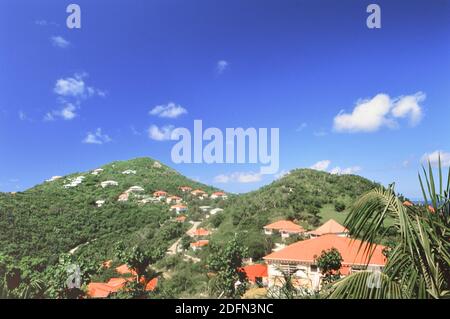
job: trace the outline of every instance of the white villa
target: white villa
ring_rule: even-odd
[[[120,195],[119,196],[118,201],[120,202],[124,202],[128,201],[129,197],[129,194],[131,193],[126,192],[124,193],[123,193]]]
[[[169,196],[168,198],[167,196],[166,203],[169,204],[173,202],[177,204],[181,203],[182,202],[182,198],[177,196]]]
[[[105,170],[101,169],[103,168],[99,168],[94,170],[90,173],[93,175],[98,175]]]
[[[117,186],[119,185],[118,182],[110,180],[108,181],[101,182],[101,187],[104,188],[108,187],[109,186]]]
[[[162,166],[159,162],[155,161],[153,165],[154,168],[161,168]]]
[[[211,206],[200,206],[199,209],[203,212],[207,212],[211,210]]]
[[[62,178],[62,176],[52,176],[51,178],[46,180],[46,182],[52,182],[54,181]]]
[[[186,212],[188,210],[187,206],[178,204],[176,205],[171,206],[170,210],[172,211],[174,210],[178,214],[182,212]]]
[[[94,203],[96,203],[97,207],[99,207],[99,208],[103,206],[105,202],[105,200],[98,200]]]
[[[303,233],[305,231],[302,226],[296,224],[291,221],[287,220],[281,220],[276,222],[275,222],[268,225],[264,226],[264,233],[267,235],[271,235],[275,233],[280,233],[282,238],[288,238],[291,236],[290,235]]]
[[[122,174],[126,175],[130,175],[132,174],[134,175],[138,172],[135,170],[128,169],[128,170],[123,171]]]
[[[227,195],[223,192],[215,192],[209,197],[212,199],[227,199]]]
[[[143,187],[139,186],[133,186],[129,188],[126,192],[127,193],[142,192],[144,192],[145,191]]]
[[[212,215],[216,215],[215,214],[223,212],[223,209],[221,208],[215,208],[211,210],[210,209],[210,214]]]
[[[82,183],[82,182],[85,178],[85,176],[77,176],[79,177],[69,179],[69,183],[62,186],[65,188],[70,188],[75,187]]]
[[[269,287],[279,286],[284,283],[284,278],[283,273],[288,273],[292,275],[293,284],[297,287],[305,288],[314,291],[320,290],[321,286],[322,274],[316,263],[317,258],[324,251],[334,248],[339,251],[343,259],[340,274],[345,276],[363,269],[367,266],[373,269],[382,269],[386,263],[386,259],[383,253],[384,246],[376,245],[372,255],[371,255],[364,249],[365,243],[358,240],[340,236],[333,234],[322,235],[322,236],[297,242],[277,251],[271,253],[263,258],[268,265]]]

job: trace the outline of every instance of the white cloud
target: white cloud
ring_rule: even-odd
[[[410,123],[412,125],[417,125],[421,120],[423,116],[421,106],[418,104],[422,102],[426,99],[426,94],[419,92],[414,95],[401,97],[397,100],[392,110],[392,115],[397,118],[402,118],[409,117]]]
[[[166,105],[159,105],[154,107],[149,113],[150,115],[154,115],[163,118],[176,118],[182,115],[187,113],[187,110],[180,105],[176,105],[175,103],[171,102],[170,102]]]
[[[313,169],[328,172],[332,174],[340,175],[349,174],[354,174],[362,170],[360,166],[354,166],[346,168],[342,168],[338,166],[331,169],[329,169],[331,162],[330,160],[323,160],[316,163],[309,168]]]
[[[260,173],[246,172],[235,172],[228,175],[224,174],[219,175],[214,178],[214,182],[217,183],[253,183],[258,182],[262,180],[262,176]]]
[[[86,94],[86,86],[82,76],[78,75],[73,76],[75,77],[62,78],[57,80],[54,88],[54,92],[59,95],[64,96],[80,97]]]
[[[221,74],[229,67],[229,63],[227,61],[223,60],[219,60],[217,63],[216,68],[218,74]]]
[[[415,94],[392,99],[386,94],[378,94],[371,99],[359,100],[351,113],[346,113],[342,110],[334,119],[334,130],[338,132],[347,132],[351,133],[360,132],[374,132],[383,127],[394,128],[398,127],[397,119],[409,117],[411,126],[419,123],[422,117],[422,109],[420,105],[425,99],[425,93],[419,92]]]
[[[341,168],[338,166],[330,170],[330,173],[333,174],[338,175],[355,174],[360,171],[361,171],[361,167],[357,166],[350,167],[346,168]]]
[[[441,165],[444,167],[449,167],[450,165],[450,153],[441,150],[437,150],[431,153],[425,153],[422,157],[421,161],[425,164],[429,161],[432,166],[438,166],[439,164],[439,156],[441,161]]]
[[[310,167],[312,169],[322,171],[326,171],[331,163],[331,161],[329,160],[323,160],[316,163]]]
[[[148,130],[148,135],[150,139],[158,141],[162,141],[171,140],[171,134],[174,129],[174,125],[167,125],[160,128],[159,127],[155,125],[151,125]]]
[[[70,120],[74,119],[77,115],[76,113],[76,109],[77,109],[75,105],[71,103],[67,103],[59,110],[55,110],[47,113],[44,118],[45,121],[52,121],[56,119],[57,118],[61,118],[65,120]]]
[[[96,144],[100,145],[106,143],[111,142],[111,138],[106,134],[103,134],[101,128],[97,128],[97,129],[94,133],[88,132],[86,137],[83,141],[83,143],[90,144]]]
[[[20,110],[18,113],[19,119],[22,121],[32,121],[24,111]]]
[[[66,120],[70,120],[76,117],[76,110],[80,108],[83,100],[96,95],[102,97],[106,96],[106,92],[93,87],[86,85],[85,79],[89,75],[84,72],[82,73],[76,73],[70,77],[62,78],[57,80],[53,89],[54,92],[57,96],[57,101],[62,105],[61,109],[48,112],[44,117],[44,121],[51,121],[57,118],[61,118]]]
[[[67,48],[69,47],[71,43],[62,37],[60,36],[52,36],[50,39],[53,45],[53,46],[61,48]]]

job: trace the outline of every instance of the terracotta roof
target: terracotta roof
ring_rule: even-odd
[[[195,230],[192,234],[195,236],[206,236],[210,235],[210,232],[207,230],[203,228],[199,228]]]
[[[168,197],[168,199],[183,199],[181,197],[177,196],[172,196]]]
[[[203,194],[207,193],[202,190],[198,189],[195,190],[190,193],[194,194],[192,195]]]
[[[129,274],[136,275],[136,272],[131,269],[125,264],[124,264],[120,266],[119,265],[116,269],[116,272],[120,274]]]
[[[241,271],[245,272],[247,277],[249,281],[255,283],[257,278],[267,278],[268,276],[268,266],[265,264],[256,264],[252,265],[248,265],[244,267],[241,268]]]
[[[226,195],[225,194],[224,192],[215,192],[211,195],[222,196]]]
[[[146,284],[145,289],[147,291],[151,291],[155,290],[155,289],[157,286],[158,282],[158,278],[156,277],[152,279]]]
[[[275,222],[265,226],[264,225],[264,229],[275,230],[288,232],[295,233],[300,233],[305,231],[302,226],[296,224],[291,221],[285,220],[282,220]]]
[[[190,246],[193,247],[200,247],[207,246],[209,244],[209,240],[199,240],[199,241],[191,243]]]
[[[155,196],[163,196],[167,195],[167,192],[163,191],[156,191],[152,194]]]
[[[93,282],[88,284],[87,289],[87,295],[92,298],[105,298],[109,296],[112,291],[111,292],[111,287],[104,283],[99,283]]]
[[[180,222],[184,222],[186,220],[186,216],[178,216],[177,218],[176,216],[176,221]]]
[[[343,237],[332,234],[328,234],[319,237],[297,242],[286,247],[278,251],[272,253],[264,257],[265,260],[274,261],[283,261],[303,263],[314,263],[316,258],[321,255],[322,251],[335,248],[339,251],[343,259],[342,265],[351,265],[355,264],[359,265],[363,265],[367,264],[368,255],[364,250],[367,246],[358,240],[347,237]],[[369,264],[376,265],[385,265],[386,259],[382,252],[385,247],[381,245],[377,245],[370,260]]]
[[[411,202],[409,201],[404,201],[403,204],[404,206],[411,207],[415,205]]]
[[[331,234],[348,233],[348,229],[343,226],[334,220],[330,219],[322,225],[315,230],[308,232],[311,234],[319,236],[326,234]]]

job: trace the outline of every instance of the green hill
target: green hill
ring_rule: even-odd
[[[237,233],[243,233],[244,244],[249,247],[251,256],[257,259],[269,252],[273,244],[270,237],[262,235],[262,227],[271,222],[281,219],[293,220],[299,223],[306,229],[313,229],[322,223],[332,218],[342,223],[355,199],[378,185],[362,177],[354,175],[334,175],[329,173],[308,169],[297,169],[270,184],[250,193],[232,197],[226,202],[223,216],[216,216],[207,222],[218,228],[215,234],[215,240],[221,242]]]
[[[174,233],[181,234],[181,230],[171,229],[173,223],[164,223],[171,217],[167,205],[159,203],[140,204],[137,198],[130,197],[129,202],[118,202],[118,196],[132,186],[142,186],[145,191],[141,193],[149,196],[158,190],[164,190],[170,194],[181,195],[178,186],[189,186],[211,192],[213,188],[186,178],[174,170],[149,158],[138,158],[129,161],[113,162],[100,168],[104,170],[97,175],[93,175],[92,171],[72,174],[53,181],[38,185],[26,191],[14,194],[0,194],[0,253],[10,256],[18,260],[26,256],[39,257],[45,259],[50,264],[56,261],[60,253],[66,253],[78,246],[88,243],[81,251],[92,256],[98,261],[110,254],[111,247],[116,241],[145,242],[167,245]],[[70,181],[84,175],[82,182],[74,187],[64,188]],[[118,186],[101,187],[101,181],[117,181]],[[105,200],[103,207],[97,207],[96,201]],[[136,174],[122,174],[127,170],[135,170]]]

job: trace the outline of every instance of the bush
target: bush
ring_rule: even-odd
[[[334,206],[336,211],[339,212],[341,212],[345,210],[346,206],[344,203],[336,201]]]

